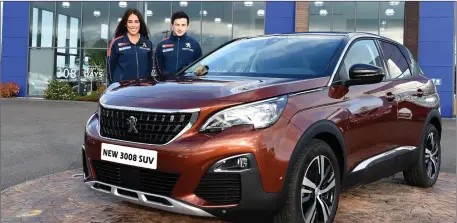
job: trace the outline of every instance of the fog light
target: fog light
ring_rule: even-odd
[[[240,155],[232,156],[221,160],[217,162],[210,168],[210,172],[241,172],[247,170],[249,170],[251,167],[250,159],[252,158],[252,154],[242,154]]]
[[[238,168],[239,167],[243,169],[245,169],[248,165],[248,159],[244,157],[241,157],[237,159]]]

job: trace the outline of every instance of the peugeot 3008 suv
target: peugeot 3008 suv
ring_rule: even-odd
[[[332,222],[337,210],[340,191],[346,188],[369,183],[402,171],[407,183],[420,187],[429,187],[435,184],[440,170],[440,145],[441,127],[440,100],[434,85],[423,73],[408,49],[391,39],[364,33],[299,33],[295,34],[267,35],[235,39],[210,52],[171,77],[162,77],[111,84],[100,99],[98,110],[88,119],[82,151],[85,180],[89,187],[135,203],[163,210],[189,215],[215,217],[229,221],[265,222],[270,219],[279,222]]]

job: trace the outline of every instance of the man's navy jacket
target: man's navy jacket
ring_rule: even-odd
[[[173,75],[185,66],[186,66],[193,62],[202,56],[202,51],[200,45],[196,40],[186,34],[180,37],[172,34],[169,38],[163,40],[157,44],[155,55],[155,68],[157,73],[163,75]]]
[[[140,78],[145,78],[151,75],[153,64],[153,45],[150,40],[140,35],[139,41],[135,44],[131,42],[126,33],[112,40],[108,49],[108,83],[118,82],[124,80],[132,80]]]

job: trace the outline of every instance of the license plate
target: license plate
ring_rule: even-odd
[[[128,165],[146,168],[151,169],[157,169],[157,151],[136,148],[117,145],[102,143],[101,152],[101,159],[104,160]]]

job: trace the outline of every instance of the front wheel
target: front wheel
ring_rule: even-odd
[[[421,187],[429,187],[433,186],[436,182],[440,171],[441,158],[441,154],[440,137],[438,131],[434,125],[428,124],[425,132],[424,137],[421,141],[421,145],[419,153],[419,158],[414,166],[409,170],[403,172],[405,180],[409,185]]]
[[[288,222],[304,222],[308,223],[315,222],[332,222],[336,214],[339,199],[340,189],[340,171],[337,159],[331,147],[323,141],[315,139],[310,142],[302,151],[294,166],[291,179],[288,185],[288,192],[284,208],[280,212],[275,218],[275,222],[279,223]]]

